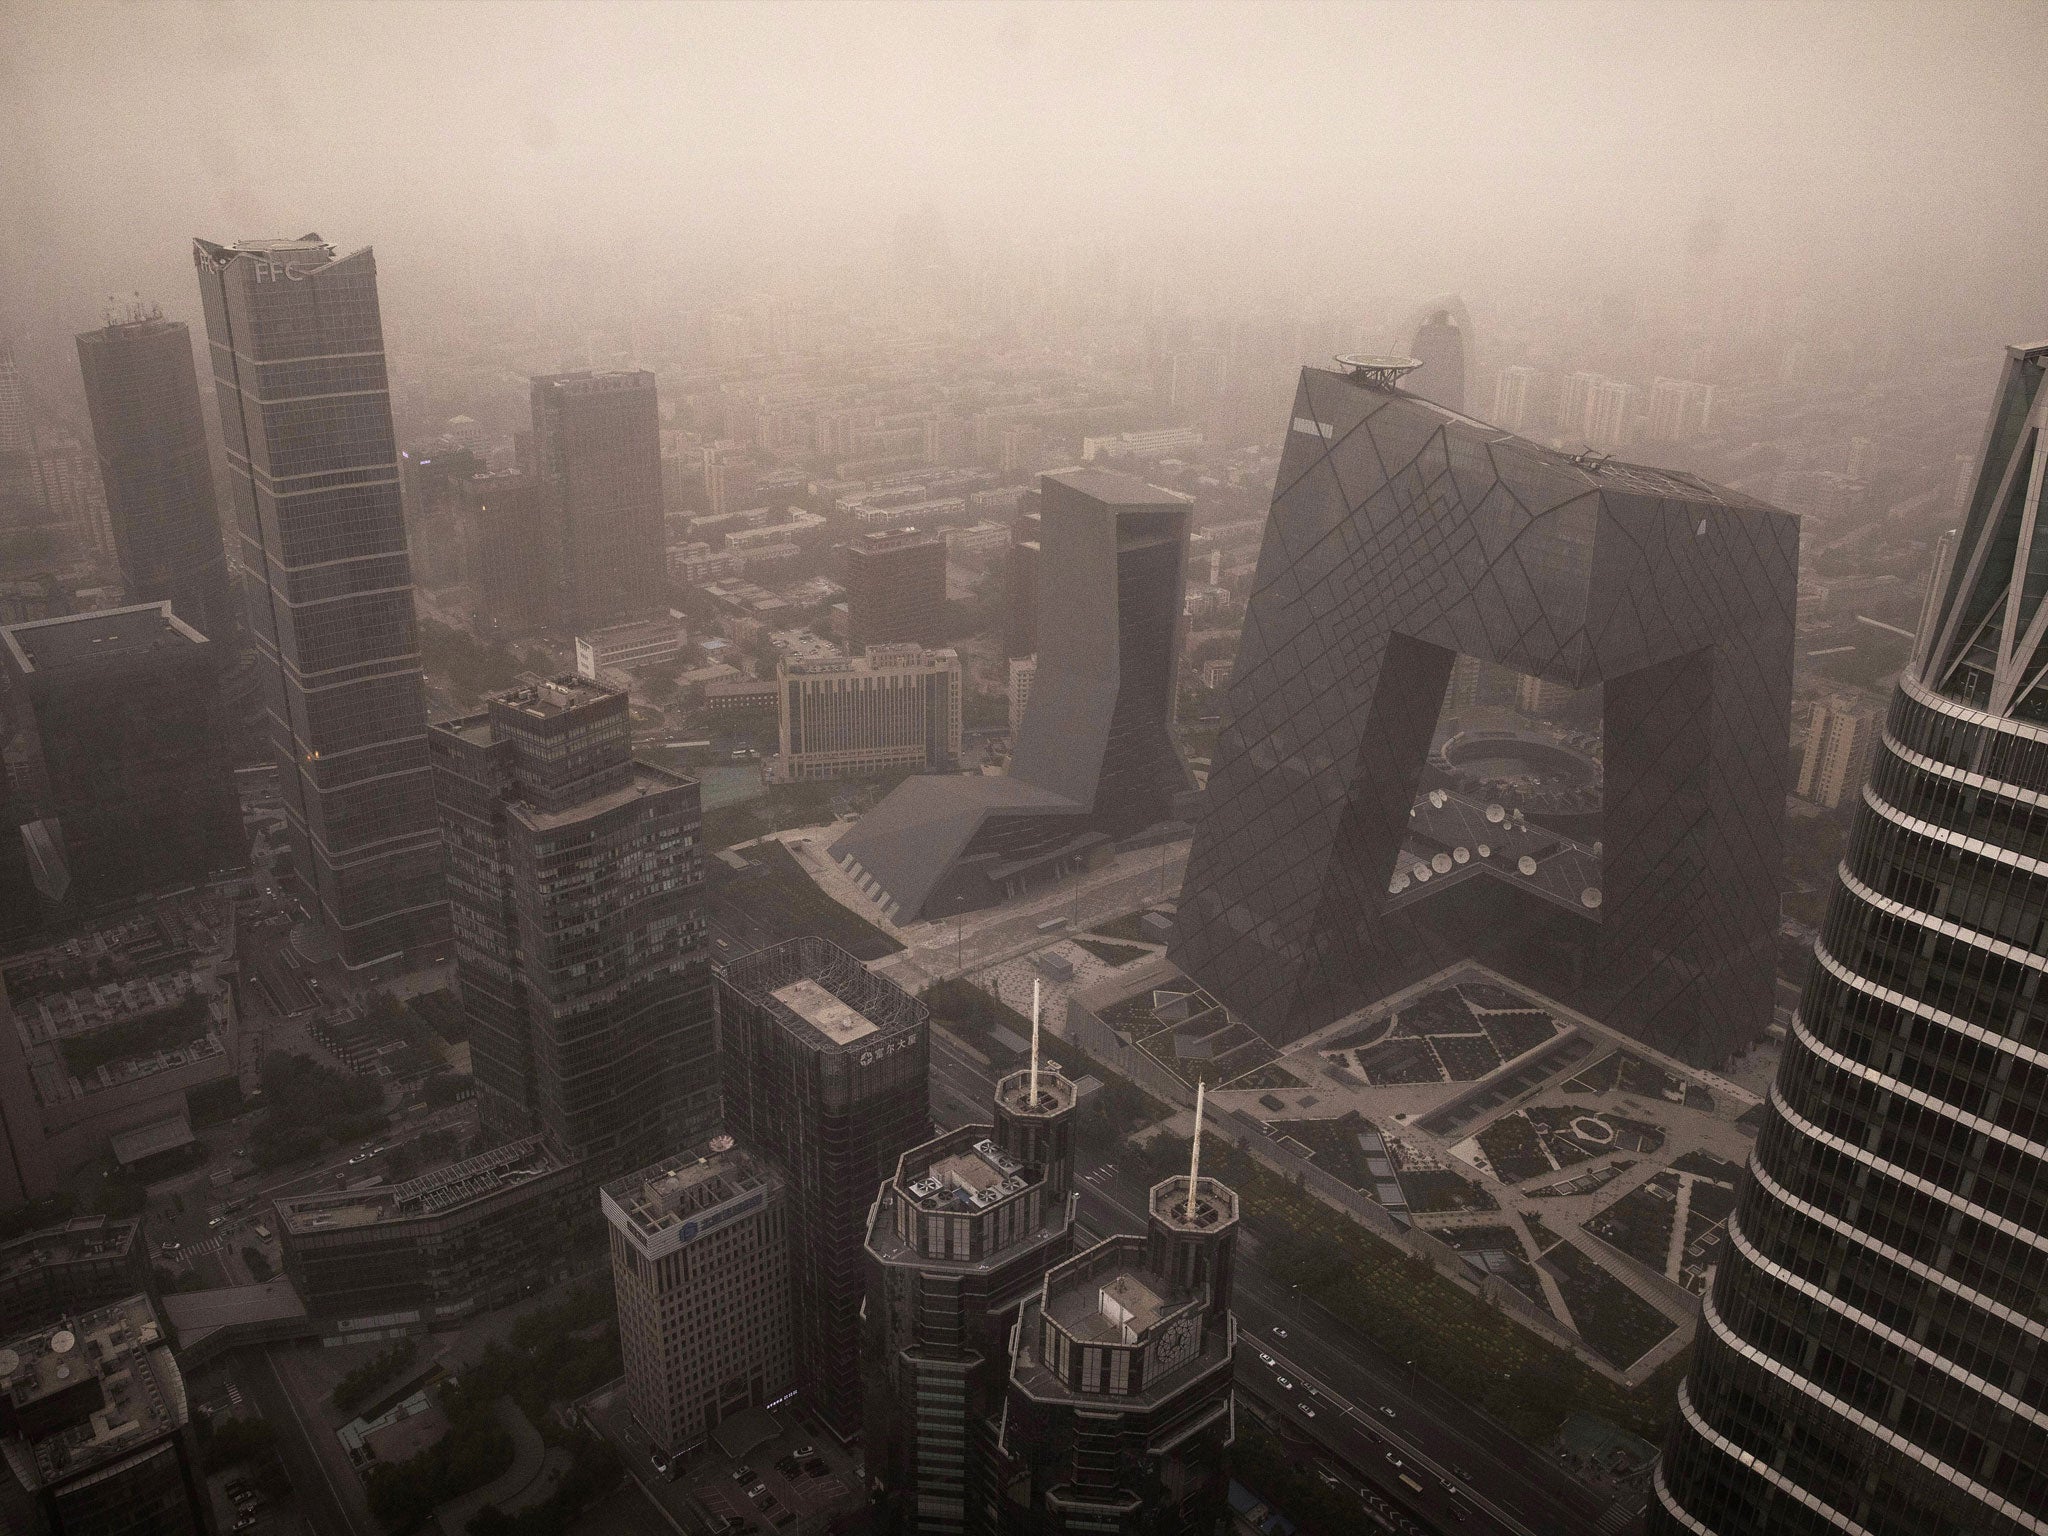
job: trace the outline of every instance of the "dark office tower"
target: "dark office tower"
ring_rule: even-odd
[[[213,874],[247,865],[247,843],[226,746],[228,733],[218,671],[218,646],[178,618],[168,601],[16,625],[0,631],[0,655],[10,693],[24,704],[39,755],[44,820],[58,825],[71,904],[85,908],[158,890],[203,883]]]
[[[1182,1175],[1153,1187],[1147,1235],[1110,1237],[1050,1270],[1041,1292],[1025,1301],[1014,1337],[1006,1442],[1015,1474],[1005,1493],[1012,1508],[1030,1513],[1021,1523],[1038,1532],[1114,1533],[1118,1536],[1209,1536],[1223,1528],[1227,1510],[1227,1450],[1234,1437],[1231,1373],[1236,1324],[1229,1305],[1239,1202],[1236,1193],[1212,1178],[1191,1179]]]
[[[902,643],[936,646],[944,639],[947,545],[943,530],[907,528],[864,533],[842,546],[844,586],[848,597],[848,654],[858,655],[867,646]]]
[[[562,505],[564,625],[580,632],[644,615],[662,605],[665,593],[665,546],[658,404],[654,375],[643,371],[539,377],[531,381],[534,454],[542,472],[558,481]]]
[[[1041,476],[1042,540],[1038,588],[1038,657],[1030,701],[1008,776],[921,777],[904,782],[834,845],[833,854],[854,877],[885,898],[894,919],[905,922],[987,906],[1080,867],[1114,843],[1181,814],[1190,779],[1172,733],[1192,502],[1121,473],[1082,467]]]
[[[432,727],[434,781],[446,843],[459,984],[472,1025],[472,1060],[485,1139],[493,1144],[539,1131],[558,1158],[586,1163],[589,1177],[610,1178],[708,1134],[717,1119],[718,1086],[714,1019],[701,899],[700,800],[696,782],[632,759],[626,695],[571,677],[493,695],[483,713]]]
[[[475,476],[462,486],[463,512],[471,558],[471,576],[483,613],[494,629],[518,635],[561,626],[563,558],[558,484],[552,478],[515,471]]]
[[[2038,521],[2048,440],[2048,344],[2010,350],[1966,520],[1937,565],[1915,655],[1899,678],[1752,1159],[1728,1226],[1729,1249],[1703,1306],[1696,1355],[1655,1481],[1650,1528],[1662,1536],[1810,1536],[2014,1536],[2048,1527],[2048,989],[2048,864],[2048,695],[2042,675],[2048,532]]]
[[[1048,1270],[1072,1253],[1075,1206],[1071,1137],[1077,1089],[1052,1071],[1009,1074],[996,1086],[994,1124],[959,1127],[904,1153],[868,1217],[866,1256],[868,1292],[864,1348],[868,1469],[890,1529],[906,1536],[965,1536],[1001,1530],[1007,1459],[1001,1444],[1012,1334],[1021,1306],[1038,1295]]]
[[[160,318],[152,306],[75,338],[116,552],[131,603],[170,602],[177,617],[208,638],[227,641],[235,631],[209,448],[201,408],[188,326]]]
[[[1032,493],[1033,509],[1020,515],[1012,527],[1005,577],[1005,653],[1010,660],[1035,655],[1038,641],[1038,574],[1042,515],[1036,508],[1038,496]]]
[[[423,688],[372,250],[337,257],[332,246],[311,235],[300,239],[194,244],[244,568],[249,628],[265,670],[265,699],[296,867],[346,966],[366,969],[443,942],[449,927],[427,749]]]
[[[1381,379],[1307,368],[1302,377],[1176,921],[1171,959],[1272,1042],[1287,1043],[1464,956],[1483,959],[1685,1061],[1711,1065],[1761,1035],[1772,1019],[1798,535],[1794,517],[1682,473],[1567,458],[1449,413]],[[1426,884],[1395,877],[1414,858],[1410,815],[1455,659],[1461,653],[1575,690],[1604,684],[1604,847],[1553,867],[1560,843],[1472,848],[1459,878]]]
[[[774,1158],[789,1182],[790,1230],[800,1236],[793,1255],[797,1382],[821,1416],[844,1439],[860,1428],[860,1313],[864,1286],[862,1256],[868,1209],[903,1151],[929,1132],[927,1011],[921,1003],[825,939],[803,937],[765,948],[725,965],[717,974],[720,1065],[726,1126],[746,1144]]]

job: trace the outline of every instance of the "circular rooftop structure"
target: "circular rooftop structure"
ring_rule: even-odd
[[[1149,1200],[1151,1215],[1170,1229],[1191,1232],[1211,1232],[1220,1230],[1236,1222],[1239,1215],[1239,1201],[1236,1193],[1218,1180],[1205,1175],[1197,1178],[1193,1219],[1188,1214],[1188,1179],[1186,1175],[1175,1175],[1153,1186]]]
[[[1013,1115],[1055,1116],[1074,1108],[1078,1100],[1078,1089],[1074,1083],[1052,1068],[1041,1066],[1038,1079],[1036,1100],[1031,1097],[1030,1072],[1026,1068],[1006,1075],[996,1084],[996,1100],[1006,1112]]]
[[[1355,383],[1382,390],[1392,390],[1404,376],[1422,366],[1422,360],[1416,357],[1387,354],[1346,354],[1336,356],[1334,360],[1341,371]]]

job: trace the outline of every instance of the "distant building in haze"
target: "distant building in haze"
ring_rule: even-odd
[[[797,1379],[811,1406],[843,1439],[859,1430],[863,1238],[876,1190],[904,1150],[930,1133],[928,1013],[924,1005],[830,942],[808,936],[767,947],[726,964],[718,975],[720,1065],[726,1125],[742,1144],[774,1160],[787,1181],[793,1248]]]
[[[248,590],[249,629],[265,676],[264,698],[296,873],[317,908],[345,966],[365,972],[444,942],[449,924],[426,740],[425,701],[373,256],[369,248],[339,258],[331,245],[311,235],[301,239],[194,245]]]
[[[152,308],[76,336],[76,346],[115,548],[131,603],[169,601],[176,616],[208,638],[230,642],[238,626],[227,575],[209,443],[201,410],[190,332],[184,323],[163,320]]]
[[[1650,392],[1647,440],[1653,443],[1683,442],[1703,435],[1711,429],[1715,392],[1712,384],[1660,377],[1653,381]]]
[[[482,1127],[488,1143],[539,1132],[556,1155],[604,1179],[709,1133],[717,1115],[718,1083],[702,887],[698,784],[632,758],[626,695],[579,679],[564,678],[492,696],[484,712],[433,727],[435,782],[447,844],[458,980],[472,1027],[471,1050]]]
[[[1037,626],[1038,608],[1037,578],[1041,553],[1042,518],[1040,497],[1034,489],[1013,525],[1005,573],[1005,609],[1004,638],[1006,658],[1013,659],[1035,655],[1038,641]]]
[[[855,658],[779,659],[777,668],[780,747],[773,771],[778,782],[873,776],[906,768],[925,773],[948,773],[959,766],[962,747],[962,669],[958,654],[950,649],[928,651],[916,645],[877,645]]]
[[[1803,751],[1796,792],[1802,798],[1832,809],[1858,794],[1868,774],[1878,735],[1882,727],[1882,709],[1871,703],[1833,699],[1816,705]]]
[[[1471,323],[1461,301],[1452,298],[1432,307],[1423,322],[1415,329],[1409,350],[1422,364],[1403,380],[1403,389],[1461,414],[1466,410],[1466,384]]]
[[[611,1262],[629,1412],[664,1462],[696,1449],[728,1417],[778,1401],[795,1383],[790,1213],[786,1182],[774,1169],[722,1135],[604,1185],[600,1199],[610,1232]]]
[[[551,477],[515,470],[472,477],[461,488],[470,557],[470,576],[484,617],[499,631],[516,635],[562,627],[562,530],[559,484]]]
[[[205,883],[211,876],[247,865],[248,845],[227,748],[229,736],[219,674],[219,646],[178,618],[167,601],[11,626],[0,631],[0,661],[11,695],[23,703],[38,757],[44,824],[56,823],[64,871],[61,895],[44,876],[44,895],[84,908],[153,891]]]
[[[868,646],[907,643],[930,647],[943,642],[945,623],[947,543],[943,530],[907,527],[861,534],[842,547],[842,567],[848,607],[848,651],[856,653]]]
[[[1528,366],[1516,365],[1502,369],[1497,377],[1491,422],[1505,430],[1520,433],[1534,424],[1534,393],[1538,375],[1537,370]]]
[[[534,454],[541,471],[558,482],[563,530],[561,557],[562,623],[583,630],[642,616],[661,606],[665,597],[665,534],[657,391],[653,373],[577,373],[534,378],[531,383]]]

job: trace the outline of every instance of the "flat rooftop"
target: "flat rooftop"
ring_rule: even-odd
[[[1150,1271],[1134,1265],[1119,1265],[1048,1293],[1047,1312],[1070,1336],[1082,1343],[1132,1344],[1173,1308],[1168,1281]]]
[[[490,696],[488,703],[494,707],[541,719],[552,718],[576,709],[623,696],[616,690],[576,675],[567,675],[542,682],[515,688]]]
[[[721,1135],[708,1143],[661,1160],[604,1185],[601,1193],[608,1208],[616,1210],[633,1234],[644,1242],[672,1231],[686,1238],[686,1224],[705,1223],[729,1205],[772,1190],[780,1182],[748,1153]]]
[[[148,1297],[137,1295],[13,1339],[0,1348],[0,1390],[8,1397],[17,1422],[36,1426],[11,1436],[0,1448],[22,1485],[30,1491],[86,1473],[100,1464],[123,1457],[181,1427],[188,1416],[183,1382]]]
[[[159,651],[206,645],[206,638],[175,617],[168,601],[27,622],[0,629],[14,664],[26,676],[146,656]]]
[[[836,1044],[848,1044],[878,1032],[880,1027],[848,1003],[833,994],[813,979],[802,978],[774,990],[770,995]]]
[[[25,1271],[97,1259],[118,1261],[132,1253],[140,1225],[138,1218],[115,1220],[102,1215],[78,1217],[59,1225],[26,1234],[0,1246],[0,1278]]]
[[[980,1210],[999,1203],[1029,1188],[1035,1181],[1018,1162],[1001,1151],[987,1136],[968,1138],[982,1127],[964,1127],[932,1143],[921,1173],[911,1158],[916,1154],[906,1154],[898,1176],[899,1189],[920,1209],[935,1212]]]
[[[546,1149],[542,1137],[537,1134],[492,1149],[399,1185],[299,1196],[275,1202],[280,1222],[291,1232],[305,1234],[364,1227],[443,1214],[476,1201],[535,1182],[568,1166]]]

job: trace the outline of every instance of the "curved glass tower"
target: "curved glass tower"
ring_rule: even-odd
[[[1874,1536],[2001,1536],[2048,1532],[2048,986],[2048,528],[2039,525],[2048,447],[2048,344],[2010,349],[1968,515],[1937,566],[1915,656],[1899,681],[1730,1232],[1730,1253],[1705,1301],[1695,1360],[1656,1480],[1650,1527],[1656,1533],[1870,1533]]]

